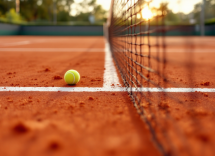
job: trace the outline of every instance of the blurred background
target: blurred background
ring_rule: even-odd
[[[107,19],[110,6],[111,0],[0,0],[0,23],[14,24],[25,25],[23,26],[32,25],[37,26],[44,25],[85,26],[102,26]],[[149,8],[142,10],[142,15],[138,15],[139,18],[151,19],[153,22],[153,13],[159,10],[165,10],[166,14],[165,21],[165,25],[180,25],[193,26],[196,32],[190,35],[201,35],[199,34],[215,35],[212,31],[215,31],[214,24],[215,26],[215,0],[153,0],[150,4]],[[212,25],[209,33],[205,33],[201,25]],[[0,34],[4,34],[4,32],[0,32]],[[97,33],[101,35],[103,33]]]
[[[54,24],[75,25],[79,24],[84,25],[94,24],[101,25],[106,21],[107,17],[107,11],[111,2],[107,1],[86,0],[0,0],[0,18],[1,22],[7,22],[23,24]]]

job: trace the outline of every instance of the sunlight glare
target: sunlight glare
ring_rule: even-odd
[[[138,13],[137,16],[138,20],[139,19],[141,18],[141,14]]]
[[[148,7],[145,7],[142,11],[142,17],[146,20],[148,20],[152,18],[153,16],[152,12],[151,11]]]

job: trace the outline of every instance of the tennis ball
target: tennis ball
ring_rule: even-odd
[[[65,82],[70,85],[75,84],[77,84],[79,82],[80,78],[80,74],[75,70],[69,70],[65,73],[64,78]]]

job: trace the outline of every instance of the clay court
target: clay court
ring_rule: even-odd
[[[14,36],[10,37],[0,37],[0,119],[0,152],[2,156],[25,155],[74,155],[78,156],[97,155],[120,155],[124,156],[149,155],[161,155],[150,129],[137,112],[124,86],[119,72],[114,63],[104,37],[59,37]],[[191,37],[184,39],[184,37],[166,37],[167,48],[166,52],[167,64],[165,69],[167,77],[171,82],[162,87],[166,88],[168,95],[164,101],[158,102],[160,97],[162,99],[163,93],[158,91],[154,85],[146,86],[153,90],[145,93],[156,105],[150,106],[147,102],[141,103],[145,110],[145,117],[151,122],[159,141],[170,154],[175,153],[182,155],[201,155],[214,156],[215,137],[213,133],[215,116],[215,44],[215,39],[211,37]],[[67,85],[63,78],[65,72],[70,69],[74,69],[80,72],[81,79],[78,84],[71,86]],[[184,46],[187,39],[192,43],[192,48]],[[188,56],[186,52],[192,50],[192,60]],[[192,68],[188,69],[189,61],[193,61]],[[181,99],[176,103],[174,99]],[[152,111],[156,116],[151,116]],[[158,81],[155,76],[154,81]],[[192,92],[189,87],[193,88]]]

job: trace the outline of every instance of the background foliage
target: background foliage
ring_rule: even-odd
[[[97,4],[96,0],[84,0],[80,3],[77,3],[73,0],[20,0],[20,12],[17,14],[15,10],[16,6],[15,0],[0,0],[0,21],[7,22],[27,24],[63,24],[78,25],[101,24],[106,21],[107,17],[107,11],[102,8],[102,6]],[[197,24],[200,22],[201,2],[195,5],[192,12],[188,14],[184,14],[183,12],[174,13],[168,6],[168,3],[162,3],[159,8],[151,8],[156,10],[165,10],[166,14],[165,20],[165,24],[169,25],[186,24]],[[205,12],[206,24],[215,23],[215,0],[206,0],[206,7]],[[94,16],[95,20],[95,23],[90,23],[89,18],[90,16]]]
[[[97,24],[102,23],[106,21],[106,17],[107,11],[102,8],[102,6],[97,4],[96,0],[83,0],[83,2],[79,3],[75,3],[74,0],[20,0],[20,12],[18,13],[15,12],[16,5],[15,0],[0,0],[0,20],[6,22],[24,23],[33,24],[52,24],[55,19],[57,23],[53,23],[56,24],[82,24],[80,25],[88,24],[86,25],[93,24]],[[94,16],[95,18],[95,23],[90,23],[89,20],[89,16]],[[76,13],[75,15],[71,15],[71,11]],[[73,8],[72,5],[76,5]]]

